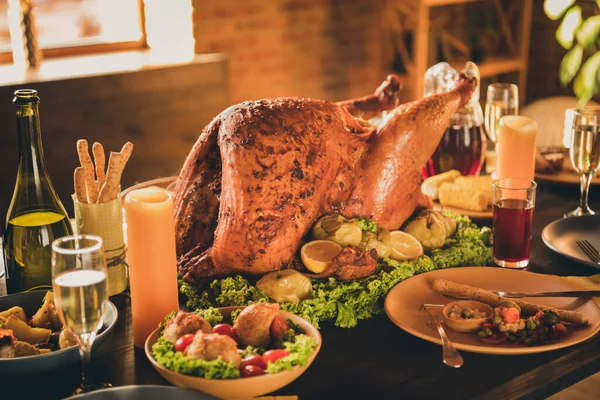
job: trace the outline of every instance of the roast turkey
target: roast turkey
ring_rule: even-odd
[[[175,186],[175,202],[178,263],[183,278],[189,282],[203,282],[212,277],[239,273],[257,275],[289,266],[304,236],[319,216],[337,212],[347,217],[366,216],[385,229],[398,229],[418,206],[427,206],[428,200],[420,193],[421,170],[436,148],[454,112],[469,99],[476,85],[475,79],[462,75],[452,91],[398,106],[399,80],[392,74],[371,96],[339,103],[301,98],[279,98],[244,102],[226,109],[205,128],[186,159]],[[365,120],[384,110],[391,110],[377,127]]]

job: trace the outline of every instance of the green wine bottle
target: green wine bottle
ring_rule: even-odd
[[[16,107],[19,161],[16,184],[7,214],[3,245],[6,274],[7,293],[15,293],[40,287],[51,287],[51,246],[53,241],[60,237],[73,234],[66,211],[54,189],[45,166],[41,137],[40,122],[38,104],[40,100],[35,90],[23,89],[16,91],[13,103]]]

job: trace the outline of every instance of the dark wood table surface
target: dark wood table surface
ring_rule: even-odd
[[[326,323],[322,327],[323,346],[312,366],[296,381],[275,393],[281,395],[296,395],[301,399],[399,399],[437,398],[454,399],[485,399],[544,398],[573,384],[600,370],[600,335],[580,344],[565,349],[544,353],[519,356],[496,356],[462,352],[465,363],[461,369],[448,368],[441,361],[441,347],[412,336],[395,326],[384,314],[370,320],[360,322],[355,329],[342,329]],[[98,381],[111,383],[115,386],[138,384],[151,384],[168,385],[153,369],[142,351],[134,348],[132,340],[130,300],[126,293],[110,298],[120,312],[117,326],[93,357],[93,372]],[[557,275],[592,275],[600,271],[573,262],[552,252],[541,242],[541,229],[578,205],[578,186],[541,185],[539,186],[535,214],[530,271]],[[51,384],[56,393],[68,393],[73,382],[78,380],[78,370],[61,371]],[[600,188],[592,188],[590,204],[600,210]],[[46,387],[46,400],[49,393]]]

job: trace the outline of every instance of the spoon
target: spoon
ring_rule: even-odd
[[[449,339],[442,325],[442,321],[439,315],[432,313],[426,304],[421,305],[421,310],[426,310],[429,314],[431,318],[429,321],[435,325],[442,341],[443,353],[443,362],[448,366],[455,368],[460,368],[464,363],[463,359],[459,352],[455,348],[453,344]]]

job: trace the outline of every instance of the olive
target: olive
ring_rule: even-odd
[[[474,315],[472,310],[468,308],[465,308],[461,310],[461,317],[465,319],[468,319],[473,318],[473,314]]]
[[[554,325],[560,322],[560,318],[556,312],[552,311],[548,311],[543,314],[543,319],[545,324],[550,325]]]

